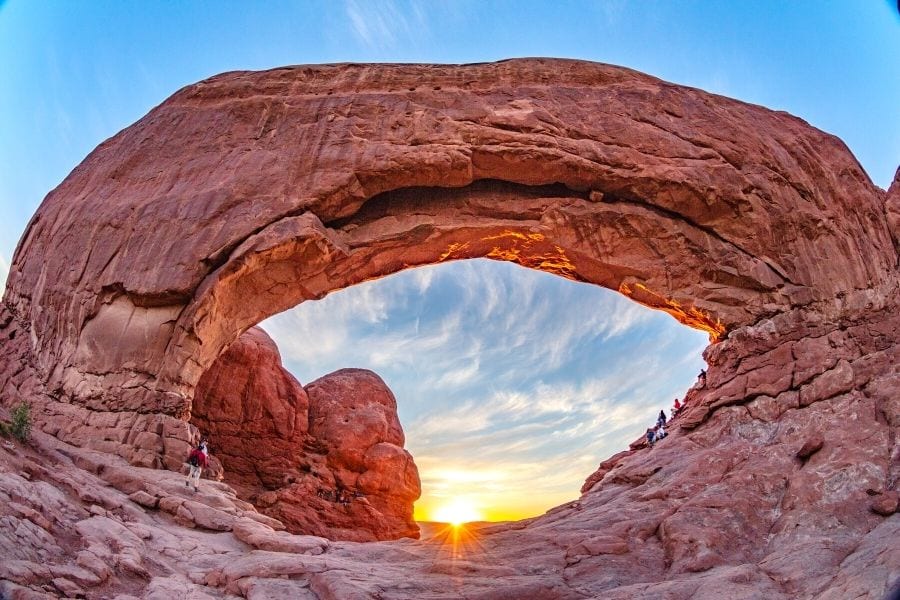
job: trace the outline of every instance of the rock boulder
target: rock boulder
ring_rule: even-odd
[[[222,462],[229,482],[237,486],[264,487],[277,487],[285,483],[284,478],[295,469],[297,452],[307,440],[309,399],[304,389],[282,366],[279,351],[271,339],[261,328],[251,328],[229,347],[203,376],[198,384],[192,410],[191,421],[203,435],[208,435],[214,455]]]
[[[201,379],[194,404],[193,424],[210,439],[214,455],[222,461],[224,479],[265,513],[282,521],[292,532],[338,539],[367,541],[419,536],[413,517],[413,502],[420,496],[419,474],[410,454],[403,449],[404,437],[394,396],[382,380],[372,372],[358,369],[344,369],[323,377],[304,388],[283,368],[276,345],[261,328],[251,328],[229,347]]]

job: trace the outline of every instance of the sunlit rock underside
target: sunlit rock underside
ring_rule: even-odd
[[[896,484],[900,474],[898,183],[888,193],[874,186],[842,142],[789,115],[668,83],[627,69],[577,61],[525,59],[477,65],[330,65],[223,74],[185,88],[91,153],[41,205],[15,254],[0,315],[0,400],[8,406],[24,397],[34,403],[39,421],[38,450],[3,449],[0,532],[5,561],[0,562],[0,585],[71,594],[70,584],[102,597],[121,590],[139,596],[406,598],[880,598],[900,572]],[[226,485],[210,483],[199,499],[185,498],[177,476],[151,467],[178,468],[197,431],[189,425],[197,383],[226,347],[257,322],[302,301],[412,266],[473,257],[504,260],[613,289],[710,334],[707,386],[688,392],[688,408],[652,451],[637,443],[589,477],[583,498],[531,521],[485,529],[467,554],[451,554],[428,540],[359,545],[280,533],[281,524],[237,499]]]

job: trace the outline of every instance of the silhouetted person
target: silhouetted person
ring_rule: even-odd
[[[698,387],[703,389],[706,385],[706,371],[704,368],[700,373],[698,377]]]
[[[660,410],[659,417],[658,415],[657,425],[662,426],[664,426],[667,422],[667,418],[665,414],[664,410]]]

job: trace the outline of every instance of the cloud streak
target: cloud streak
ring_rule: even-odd
[[[654,420],[655,414],[688,388],[703,365],[700,353],[707,343],[705,334],[688,330],[663,313],[646,309],[612,292],[504,263],[478,259],[416,269],[343,290],[267,320],[263,325],[278,343],[287,366],[304,383],[343,366],[376,370],[394,391],[409,446],[420,468],[426,504],[455,488],[459,493],[480,494],[488,501],[505,505],[516,502],[513,491],[524,494],[535,511],[534,497],[542,497],[544,510],[561,499],[577,497],[579,487],[600,461],[627,446]],[[472,480],[461,481],[450,472],[471,473]]]
[[[370,50],[377,51],[393,50],[405,44],[421,42],[428,34],[429,26],[426,13],[418,3],[413,1],[401,2],[389,0],[368,0],[364,2],[356,0],[347,0],[344,5],[351,32],[361,44]]]

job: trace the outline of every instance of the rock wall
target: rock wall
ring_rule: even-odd
[[[848,296],[843,318],[834,323],[806,310],[786,313],[741,330],[705,352],[710,366],[707,386],[694,388],[687,394],[687,409],[670,422],[669,435],[650,449],[642,438],[604,463],[584,484],[582,500],[539,522],[548,531],[582,534],[587,521],[603,540],[570,549],[569,562],[582,578],[593,579],[587,590],[611,598],[627,598],[629,593],[667,595],[722,586],[733,576],[764,597],[832,598],[881,597],[891,583],[900,579],[900,554],[891,538],[900,531],[900,515],[896,514],[900,463],[900,318],[895,301],[862,293]],[[678,583],[674,579],[706,572],[705,583]],[[662,570],[670,581],[638,586],[637,582],[654,580]]]
[[[421,264],[476,257],[504,260],[613,289],[709,333],[707,387],[693,390],[672,434],[652,450],[636,446],[605,462],[586,484],[584,498],[537,519],[490,530],[490,573],[473,562],[461,567],[478,575],[453,588],[456,563],[427,566],[392,546],[373,552],[404,587],[371,573],[365,584],[323,562],[278,562],[266,572],[317,573],[373,596],[435,595],[496,597],[501,575],[507,597],[710,598],[728,595],[775,598],[879,598],[897,576],[898,358],[900,182],[886,192],[875,187],[841,141],[789,115],[671,84],[622,68],[576,61],[525,59],[478,65],[334,65],[224,74],[185,88],[95,151],[44,201],[16,251],[0,313],[0,402],[34,401],[41,428],[67,442],[118,454],[135,465],[178,467],[196,430],[189,425],[196,383],[240,333],[269,315],[352,284]],[[223,569],[207,576],[232,591],[252,585],[252,572]],[[396,451],[345,455],[354,465],[401,464]],[[334,469],[323,464],[341,482],[359,471]],[[343,395],[343,374],[325,387]],[[383,487],[359,476],[357,486]]]
[[[853,290],[872,289],[886,295],[897,286],[896,257],[883,192],[874,187],[842,142],[789,115],[668,83],[627,69],[579,61],[526,59],[476,65],[331,65],[224,74],[184,88],[132,126],[101,145],[46,198],[16,250],[3,303],[11,322],[30,344],[1,350],[4,360],[21,363],[50,396],[86,410],[77,414],[85,426],[95,413],[155,414],[173,418],[166,432],[188,417],[194,390],[201,375],[240,333],[271,314],[337,289],[412,266],[462,258],[489,257],[608,287],[723,339],[730,332],[796,307],[831,304]],[[151,428],[143,445],[162,448],[156,462],[171,464],[164,435]],[[22,392],[6,385],[3,400]]]
[[[275,344],[261,328],[251,328],[230,346],[200,379],[192,409],[191,423],[204,435],[209,437],[215,455],[223,464],[225,478],[231,485],[250,488],[264,487],[275,488],[285,484],[285,478],[297,469],[298,454],[308,438],[309,399],[305,391],[292,375],[282,368],[280,355]]]
[[[318,379],[304,388],[283,368],[276,345],[261,328],[251,328],[225,351],[198,383],[191,423],[210,438],[214,456],[222,462],[225,481],[235,487],[243,499],[251,501],[264,513],[279,519],[294,533],[357,541],[369,541],[419,536],[418,527],[413,519],[413,502],[421,495],[418,471],[410,454],[402,448],[405,442],[393,394],[376,374],[364,370],[344,369]]]

